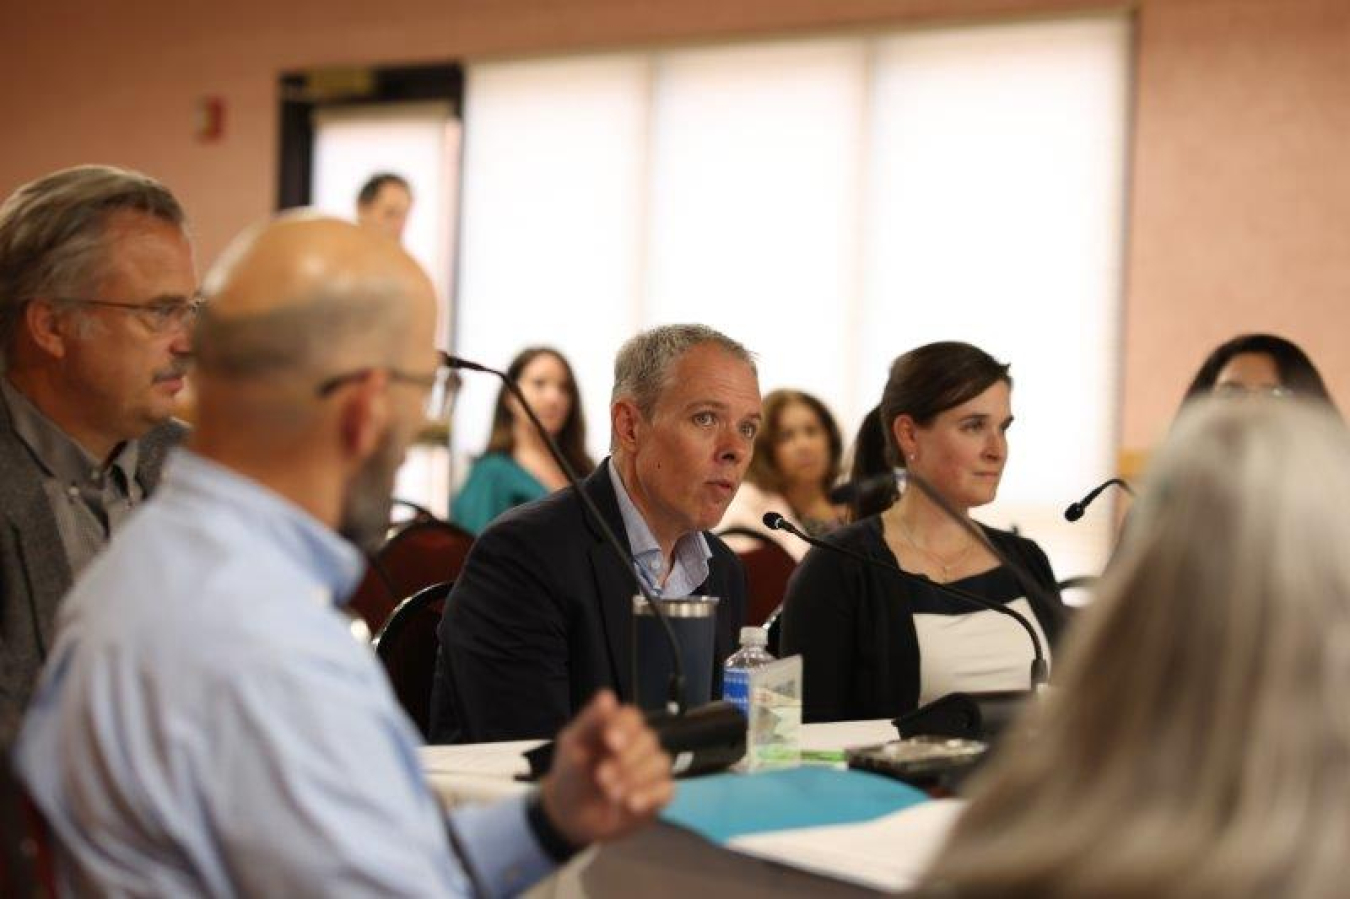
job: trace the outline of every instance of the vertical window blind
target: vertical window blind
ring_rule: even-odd
[[[878,399],[892,358],[932,340],[967,340],[1012,363],[1014,415],[1009,462],[998,502],[974,514],[994,526],[1015,526],[1046,548],[1061,577],[1100,571],[1113,533],[1105,506],[1073,526],[1061,518],[1063,506],[1115,471],[1126,154],[1128,134],[1130,22],[1123,14],[838,37],[482,64],[468,68],[460,270],[454,345],[463,355],[502,367],[523,346],[544,343],[560,348],[576,367],[594,455],[606,453],[612,358],[619,344],[636,330],[660,323],[695,320],[722,329],[758,354],[762,388],[795,387],[817,394],[834,410],[847,436]],[[457,459],[482,451],[496,384],[472,381],[460,398],[453,438]]]

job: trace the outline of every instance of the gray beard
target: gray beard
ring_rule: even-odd
[[[376,450],[350,482],[344,500],[338,533],[368,555],[373,555],[383,544],[390,525],[393,491],[397,472],[402,460],[402,453],[397,451],[392,433],[386,433]]]

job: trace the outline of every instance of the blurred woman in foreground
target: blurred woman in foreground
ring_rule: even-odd
[[[971,802],[928,876],[931,895],[967,897],[1344,896],[1344,855],[1350,839],[1350,712],[1344,692],[1350,676],[1350,446],[1345,426],[1321,405],[1253,398],[1243,402],[1199,402],[1185,411],[1152,468],[1121,551],[1061,655],[1057,690],[1025,720],[972,788]]]

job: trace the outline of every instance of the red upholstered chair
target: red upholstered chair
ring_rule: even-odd
[[[737,552],[746,573],[749,593],[746,623],[749,627],[763,625],[783,600],[788,581],[796,567],[796,562],[790,554],[765,534],[746,528],[736,527],[719,532],[718,536],[728,536],[748,538],[737,543],[748,547]]]
[[[28,797],[7,763],[0,763],[0,896],[18,899],[55,899],[57,892],[50,832],[39,810]],[[9,751],[4,751],[2,755],[6,761],[9,757]]]
[[[439,645],[437,631],[452,583],[444,582],[429,586],[406,599],[397,606],[375,638],[374,645],[400,703],[425,738],[428,732],[432,688]]]
[[[382,627],[400,601],[431,585],[452,581],[458,576],[475,538],[466,530],[423,511],[398,530],[376,555],[349,603],[349,608],[365,620],[373,634]]]

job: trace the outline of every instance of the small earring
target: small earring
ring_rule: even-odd
[[[914,454],[909,454],[907,458],[910,463],[914,462],[916,459],[916,455]]]

